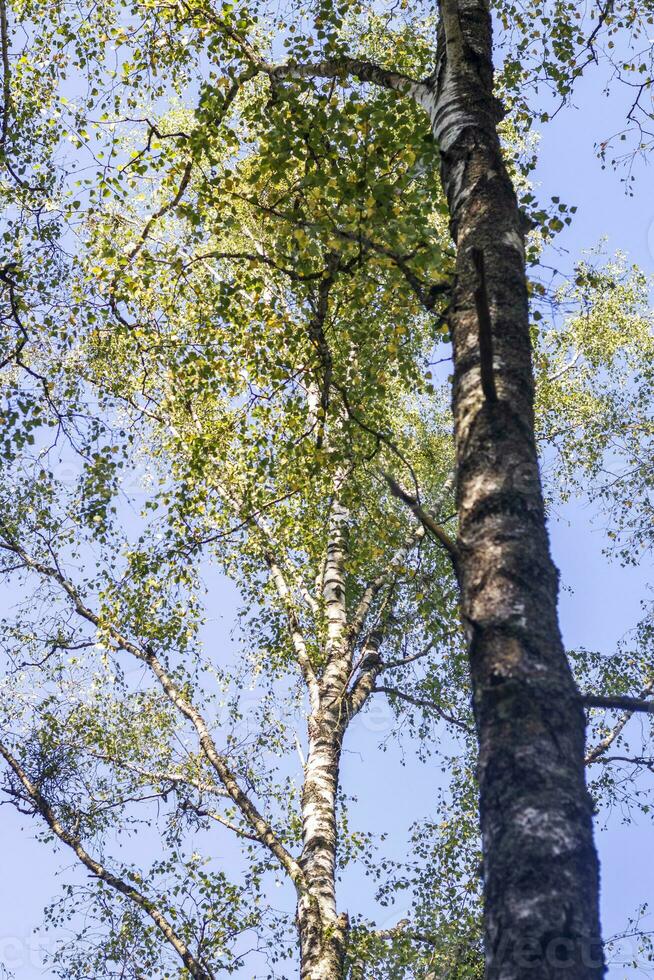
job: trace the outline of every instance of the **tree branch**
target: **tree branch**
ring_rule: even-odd
[[[446,712],[432,701],[418,698],[394,688],[381,685],[373,687],[373,693],[384,693],[393,698],[395,697],[412,704],[412,705],[434,711],[444,720],[454,725],[468,734],[474,732],[472,728],[463,722]]]
[[[271,552],[267,552],[265,558],[275,587],[286,614],[289,632],[300,670],[308,690],[310,702],[313,710],[319,708],[320,696],[318,681],[309,656],[304,636],[300,628],[297,613],[295,609],[288,585],[282,570]],[[315,600],[306,593],[311,600],[311,609],[315,612]]]
[[[425,82],[382,67],[374,63],[360,59],[343,57],[335,60],[326,60],[303,64],[288,63],[279,65],[270,65],[262,68],[272,80],[280,81],[289,78],[303,78],[344,79],[353,77],[364,83],[371,83],[383,88],[416,98],[425,86]]]
[[[249,833],[215,811],[205,809],[189,801],[185,801],[181,808],[184,810],[190,810],[199,818],[205,817],[210,819],[231,831],[238,836],[259,844],[259,840],[256,834]]]
[[[307,78],[342,79],[353,77],[364,83],[369,82],[387,89],[416,96],[425,86],[425,82],[382,67],[372,62],[361,59],[343,57],[331,60],[327,59],[311,63],[299,64],[290,62],[276,65],[266,61],[242,32],[235,29],[212,10],[205,8],[204,13],[216,24],[223,33],[241,47],[244,56],[253,69],[268,75],[272,81],[282,81],[288,78]],[[191,10],[189,4],[183,3],[190,14]]]
[[[194,788],[200,793],[207,793],[211,795],[223,797],[229,796],[226,790],[212,782],[205,782],[179,773],[166,770],[160,773],[149,770],[123,759],[119,760],[112,756],[105,753],[94,752],[84,746],[85,751],[94,758],[112,765],[117,765],[134,773],[151,785],[161,784],[180,785]]]
[[[365,236],[359,231],[348,231],[342,228],[332,227],[333,234],[339,238],[356,243],[360,248],[364,247],[370,251],[389,259],[402,273],[422,305],[429,312],[434,311],[438,298],[451,293],[452,279],[449,279],[429,284],[420,279],[411,269],[409,263],[413,253],[402,254]],[[237,198],[276,218],[293,223],[302,228],[317,229],[321,227],[318,222],[299,219],[296,214],[288,213],[241,194],[234,194]]]
[[[625,710],[631,712],[641,712],[654,714],[654,700],[646,700],[639,698],[623,696],[605,696],[585,695],[581,697],[583,702],[586,707],[608,708],[610,709]]]
[[[429,655],[429,654],[436,644],[436,640],[432,639],[423,650],[419,651],[415,654],[399,659],[392,661],[385,661],[380,667],[380,672],[395,668],[402,667],[417,661]]]
[[[178,954],[187,970],[195,980],[211,980],[212,974],[199,963],[159,909],[135,887],[110,871],[88,853],[76,835],[66,830],[57,817],[38,787],[30,778],[17,760],[4,744],[0,741],[0,753],[22,785],[33,805],[58,839],[74,852],[81,863],[96,877],[123,895],[140,908],[149,916],[166,939]]]
[[[631,718],[633,714],[634,709],[627,709],[625,713],[619,720],[611,731],[595,746],[588,751],[585,758],[586,765],[594,762],[602,755],[606,752],[619,736]],[[639,698],[635,699],[637,702],[642,701],[654,692],[654,676],[644,686],[641,691]]]
[[[458,558],[458,550],[455,542],[420,504],[417,499],[402,488],[389,473],[383,472],[383,476],[393,495],[405,504],[428,531],[441,543],[448,553],[456,570]]]
[[[357,606],[349,626],[349,630],[353,643],[357,640],[361,633],[367,616],[376,598],[384,587],[397,577],[396,566],[401,566],[411,552],[419,543],[425,535],[425,529],[421,524],[418,528],[413,528],[409,537],[405,544],[397,550],[386,569],[375,578],[366,588]]]
[[[605,756],[595,761],[597,761],[602,764],[609,764],[615,762],[622,762],[646,768],[653,772],[654,772],[654,757],[638,757],[616,756]]]
[[[296,860],[285,848],[269,824],[239,785],[226,759],[218,750],[202,715],[186,697],[150,647],[142,649],[110,624],[104,623],[98,615],[85,605],[75,587],[57,567],[52,567],[31,557],[18,545],[5,539],[0,547],[20,556],[26,566],[58,584],[71,601],[78,615],[98,628],[106,631],[118,647],[147,665],[156,678],[167,697],[184,717],[190,721],[196,731],[203,753],[218,775],[227,792],[255,832],[259,840],[278,860],[298,889],[302,892],[306,887],[304,872]]]
[[[371,631],[363,646],[358,663],[352,668],[349,680],[358,670],[359,674],[348,696],[348,709],[351,718],[361,710],[372,693],[378,676],[382,666],[379,651],[384,638],[384,634],[393,610],[392,598],[393,594],[392,586],[384,599],[379,611],[377,623]]]
[[[318,707],[320,694],[317,678],[309,657],[305,640],[301,630],[298,617],[286,576],[275,554],[273,533],[260,511],[251,515],[250,519],[266,542],[264,557],[274,585],[286,615],[291,639],[301,673],[307,687],[312,708]],[[218,492],[223,500],[240,516],[242,504],[225,486],[217,485]],[[318,615],[318,605],[307,589],[300,585],[299,589],[304,599],[314,615]]]
[[[335,268],[332,260],[329,265],[319,285],[314,314],[309,323],[309,336],[316,349],[322,373],[322,381],[319,398],[315,405],[315,425],[318,429],[316,443],[318,448],[322,447],[324,440],[330,401],[330,392],[333,373],[333,360],[331,350],[325,334],[325,323],[329,308],[329,298],[335,276]]]
[[[146,241],[152,227],[157,220],[163,217],[177,206],[182,198],[190,181],[192,170],[192,162],[188,161],[184,168],[178,189],[172,198],[158,209],[147,221],[142,231],[139,239],[128,255],[128,261],[133,260],[141,249]]]

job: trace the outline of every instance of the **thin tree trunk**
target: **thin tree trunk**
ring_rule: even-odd
[[[491,18],[486,0],[441,0],[441,23],[436,74],[421,101],[430,114],[441,154],[442,179],[449,203],[452,231],[457,247],[457,272],[450,313],[454,363],[453,405],[457,459],[458,544],[462,610],[468,634],[471,677],[479,745],[478,767],[484,858],[487,978],[559,978],[596,980],[604,975],[598,909],[598,863],[593,839],[591,802],[584,781],[585,718],[560,637],[557,615],[558,575],[550,556],[534,435],[533,388],[523,233],[516,197],[503,160],[497,133],[498,104],[493,95]]]
[[[331,509],[323,587],[327,632],[325,648],[326,667],[319,683],[319,706],[311,712],[308,721],[308,749],[302,797],[303,847],[301,862],[308,886],[307,894],[302,896],[298,904],[298,921],[301,951],[301,980],[343,980],[345,952],[348,929],[348,915],[338,914],[336,899],[336,859],[337,837],[336,808],[342,741],[348,723],[346,693],[351,666],[351,650],[347,636],[347,611],[345,597],[345,565],[347,553],[347,513],[338,496],[346,475],[338,474],[335,483],[335,497]]]
[[[335,883],[335,865],[337,840],[336,801],[341,750],[344,725],[340,714],[342,705],[339,699],[339,704],[332,704],[309,718],[309,749],[306,763],[302,802],[304,848],[301,862],[308,884],[308,892],[298,902],[298,922],[301,950],[301,980],[342,980],[344,973],[344,958],[348,927],[347,916],[337,914]]]

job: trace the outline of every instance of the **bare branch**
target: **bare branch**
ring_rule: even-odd
[[[625,713],[618,721],[611,731],[595,746],[588,751],[585,758],[587,764],[594,762],[602,755],[606,752],[619,736],[633,715],[633,710],[628,709]],[[644,685],[636,701],[642,701],[654,692],[654,676]]]
[[[446,549],[456,570],[456,566],[458,559],[458,552],[456,544],[450,536],[419,503],[417,499],[403,489],[391,475],[384,471],[383,476],[394,496],[406,505],[423,525]]]
[[[648,769],[654,773],[654,757],[638,757],[616,756],[604,756],[594,761],[596,761],[602,764],[610,764],[616,762],[628,763],[636,766]]]
[[[472,728],[463,722],[446,712],[431,700],[417,698],[409,694],[403,692],[397,689],[381,685],[373,688],[373,693],[384,693],[393,698],[398,698],[419,707],[433,711],[437,714],[444,720],[454,725],[463,731],[469,734],[473,732]]]
[[[654,700],[644,700],[639,698],[622,696],[604,696],[584,695],[581,699],[586,707],[609,708],[609,709],[626,710],[630,712],[641,712],[654,714]]]
[[[169,784],[173,786],[187,786],[195,789],[199,792],[224,797],[228,795],[226,790],[212,782],[205,782],[184,774],[167,770],[156,772],[144,768],[125,759],[118,759],[105,753],[94,752],[85,747],[86,752],[94,758],[110,764],[119,764],[121,768],[126,769],[141,777],[152,785],[161,784]]]
[[[259,844],[259,839],[257,835],[246,831],[215,811],[203,808],[189,801],[185,801],[181,809],[193,811],[198,817],[205,817],[210,819],[233,832],[240,837],[254,842]]]
[[[429,655],[436,644],[436,639],[432,639],[425,648],[412,655],[396,660],[384,662],[380,667],[380,671],[384,671],[408,665],[421,659]]]

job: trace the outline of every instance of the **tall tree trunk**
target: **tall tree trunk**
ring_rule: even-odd
[[[326,622],[325,669],[319,683],[319,704],[308,717],[308,749],[302,797],[303,847],[301,862],[309,890],[298,902],[298,921],[301,951],[301,980],[343,980],[348,928],[347,914],[338,915],[336,899],[336,859],[337,837],[336,807],[342,742],[348,722],[346,692],[351,669],[351,650],[347,636],[347,611],[345,597],[345,567],[347,552],[347,529],[348,513],[338,497],[347,474],[339,473],[335,481],[335,496],[331,509],[323,584],[323,594]]]
[[[503,160],[497,130],[499,107],[493,95],[492,28],[487,0],[441,0],[441,23],[436,74],[421,100],[430,115],[441,154],[442,179],[449,205],[452,232],[457,246],[457,273],[450,314],[454,364],[453,404],[457,458],[458,544],[462,611],[468,632],[470,665],[479,747],[478,769],[484,857],[487,978],[599,978],[604,975],[598,909],[598,862],[593,841],[592,808],[584,777],[585,718],[560,637],[557,615],[558,575],[550,556],[534,434],[532,370],[523,233],[516,197]]]
[[[337,836],[336,815],[336,801],[343,730],[342,703],[339,699],[309,718],[309,748],[305,770],[302,805],[304,847],[301,862],[308,883],[308,892],[298,902],[298,921],[301,951],[301,980],[342,980],[344,973],[344,960],[348,926],[347,916],[337,914],[335,883],[335,867]]]

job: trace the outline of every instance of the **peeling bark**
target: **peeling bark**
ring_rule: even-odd
[[[337,913],[336,894],[336,859],[337,837],[336,808],[342,742],[349,718],[346,695],[350,672],[352,655],[347,633],[347,610],[345,594],[345,566],[347,554],[347,529],[348,513],[338,497],[346,475],[339,474],[336,480],[334,500],[331,509],[323,583],[323,595],[327,625],[324,672],[319,682],[319,703],[311,712],[308,721],[308,749],[302,797],[303,850],[300,862],[307,882],[307,892],[300,895],[297,912],[301,951],[301,980],[342,980],[348,925],[347,915]]]
[[[598,908],[598,864],[593,840],[591,803],[584,781],[585,718],[563,647],[557,619],[558,575],[550,556],[534,435],[532,370],[523,233],[517,200],[503,160],[497,129],[499,105],[493,94],[491,18],[486,0],[442,0],[437,70],[417,97],[429,114],[440,149],[442,174],[457,251],[456,281],[449,310],[454,362],[453,405],[457,459],[458,557],[462,612],[467,630],[475,715],[480,747],[478,768],[484,859],[487,978],[502,980],[527,977],[596,980],[604,975]]]
[[[343,977],[345,946],[348,928],[347,917],[337,913],[335,871],[337,839],[336,806],[340,760],[345,723],[342,713],[342,700],[324,706],[309,718],[309,746],[302,797],[303,847],[301,863],[307,882],[307,891],[299,897],[297,914],[301,949],[301,980],[339,980]]]

